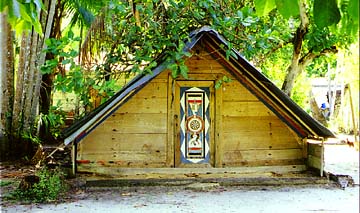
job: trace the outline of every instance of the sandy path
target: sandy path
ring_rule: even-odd
[[[213,191],[205,192],[195,192],[187,190],[180,190],[168,189],[159,187],[122,189],[100,190],[93,189],[91,196],[88,191],[83,199],[75,202],[67,203],[56,205],[52,204],[46,205],[21,205],[13,206],[2,209],[5,212],[76,212],[80,213],[101,212],[207,212],[205,213],[214,212],[340,212],[355,213],[359,212],[359,187],[351,187],[344,190],[336,188],[320,188],[316,186],[309,187],[285,187],[279,188],[269,187],[257,188],[257,189],[233,187],[229,189],[225,188],[219,188]]]
[[[355,151],[355,149],[350,147],[346,145],[326,145],[325,148],[325,170],[334,174],[338,174],[349,175],[353,177],[354,181],[358,186],[359,184],[359,159],[360,157],[359,152]]]

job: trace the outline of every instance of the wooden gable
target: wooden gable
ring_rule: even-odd
[[[280,165],[304,165],[301,141],[293,131],[253,94],[237,80],[215,59],[200,44],[192,50],[193,56],[187,59],[186,63],[189,68],[188,79],[181,78],[173,79],[169,70],[164,71],[152,80],[130,99],[119,108],[93,131],[79,143],[77,158],[78,162],[85,162],[95,166],[102,165],[124,167],[176,167],[178,163],[174,159],[179,151],[178,144],[178,128],[180,121],[177,113],[179,98],[175,91],[178,84],[187,85],[198,85],[208,81],[212,88],[212,121],[210,150],[211,154],[211,161],[205,167],[273,166]],[[219,88],[215,89],[216,82],[224,76],[231,78],[231,82],[222,84]]]
[[[67,129],[62,135],[65,145],[72,143],[77,151],[72,160],[78,163],[78,171],[92,171],[112,167],[111,174],[121,168],[167,168],[180,167],[213,168],[239,168],[239,172],[251,167],[260,169],[255,171],[273,171],[274,167],[292,171],[302,171],[306,169],[306,164],[322,169],[322,154],[314,155],[308,154],[307,138],[323,139],[329,137],[335,137],[333,133],[312,118],[247,61],[235,50],[231,50],[231,56],[226,58],[226,42],[215,30],[205,27],[190,34],[191,39],[184,49],[193,55],[185,60],[189,70],[187,79],[182,77],[172,78],[171,71],[166,68],[169,62],[159,62],[152,75],[139,75],[105,103]],[[219,81],[225,77],[233,80],[219,85]]]

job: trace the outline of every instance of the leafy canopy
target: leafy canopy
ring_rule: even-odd
[[[314,17],[314,21],[317,27],[321,29],[339,24],[336,28],[332,28],[333,31],[341,31],[341,33],[351,34],[355,40],[358,29],[359,11],[359,0],[292,0],[254,0],[255,5],[258,16],[267,16],[270,12],[276,8],[279,13],[286,19],[288,19],[291,17],[297,17],[299,14],[299,3],[303,2],[312,7],[312,16]]]
[[[8,17],[8,21],[12,27],[16,32],[19,36],[23,31],[30,31],[34,26],[35,31],[41,35],[42,33],[42,29],[38,17],[41,9],[43,9],[43,4],[41,0],[29,0],[25,1],[13,0],[0,0],[0,12],[7,12]]]

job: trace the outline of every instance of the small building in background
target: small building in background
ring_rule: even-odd
[[[353,133],[354,125],[352,119],[354,112],[352,112],[351,105],[350,97],[351,93],[348,84],[332,81],[327,78],[316,78],[312,80],[312,86],[311,95],[315,104],[312,104],[311,109],[313,117],[326,126],[330,122],[334,131],[345,133]]]

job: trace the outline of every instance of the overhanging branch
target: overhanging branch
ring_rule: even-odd
[[[333,47],[326,48],[322,50],[322,51],[318,53],[314,53],[312,49],[299,60],[299,64],[301,64],[303,66],[307,66],[309,64],[315,59],[321,56],[323,56],[329,54],[334,54],[338,52],[338,48],[337,50],[336,46],[331,46]]]

